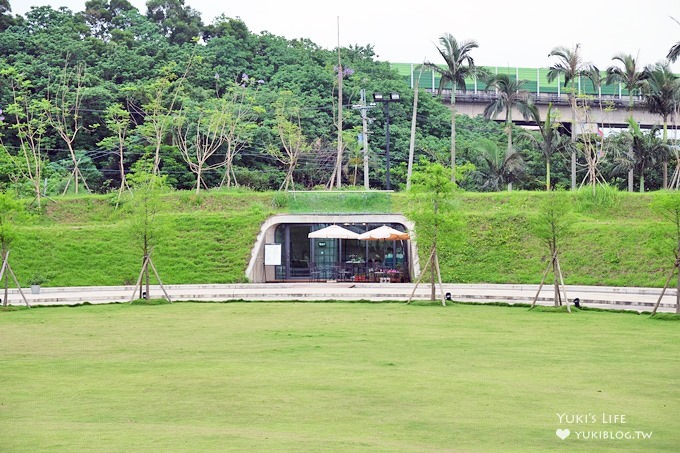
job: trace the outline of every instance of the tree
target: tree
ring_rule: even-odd
[[[652,312],[652,316],[656,313],[662,298],[676,270],[680,269],[680,194],[677,192],[667,192],[656,198],[652,207],[672,224],[673,253],[675,258],[673,267]],[[676,300],[676,313],[680,314],[680,274],[677,281]]]
[[[674,62],[677,60],[680,55],[680,41],[671,47],[671,48],[668,53],[667,58],[669,61]]]
[[[571,216],[566,194],[551,192],[541,203],[537,217],[533,219],[532,225],[534,234],[540,239],[549,250],[550,258],[532,305],[534,307],[546,277],[552,268],[553,275],[554,297],[554,307],[561,306],[563,301],[567,306],[567,310],[570,311],[562,273],[559,261],[559,246],[570,230],[573,220]],[[564,292],[564,297],[560,292],[560,285]]]
[[[0,32],[2,32],[12,25],[16,23],[16,19],[12,17],[11,12],[11,6],[8,0],[0,0]]]
[[[210,99],[198,103],[187,100],[184,107],[176,117],[175,122],[176,140],[183,158],[191,170],[196,176],[196,194],[200,192],[201,186],[206,186],[203,179],[204,172],[229,165],[226,172],[227,180],[231,181],[232,166],[234,155],[242,143],[236,132],[242,129],[240,122],[243,111],[241,103],[227,95],[223,97]],[[214,159],[215,154],[227,143],[227,151],[224,159]]]
[[[93,36],[102,40],[107,41],[111,38],[115,30],[121,30],[127,28],[130,24],[130,20],[126,15],[126,13],[137,10],[128,0],[88,0],[85,4],[85,11],[81,13],[83,18],[89,27]]]
[[[49,108],[48,100],[36,98],[31,92],[31,82],[13,68],[0,69],[0,76],[4,76],[9,83],[11,91],[12,103],[7,106],[7,113],[13,116],[15,122],[9,127],[15,131],[20,144],[18,153],[8,153],[16,168],[24,178],[30,181],[38,208],[41,207],[44,165],[47,158],[44,140],[47,132],[48,120],[44,112]]]
[[[561,74],[564,80],[562,85],[569,88],[568,93],[572,116],[571,121],[571,139],[572,143],[576,143],[577,128],[576,125],[576,112],[577,108],[576,101],[577,95],[576,82],[583,76],[593,79],[596,77],[599,79],[599,72],[596,67],[588,63],[583,62],[579,51],[580,45],[577,43],[573,49],[568,49],[564,47],[556,47],[549,53],[549,57],[558,57],[557,62],[548,70],[547,77],[548,82],[552,82],[560,76]],[[571,154],[571,182],[572,190],[576,190],[576,148],[574,147]],[[598,82],[593,80],[594,85]]]
[[[606,72],[606,84],[621,83],[625,87],[628,92],[629,102],[629,109],[632,117],[633,101],[633,94],[641,89],[644,73],[638,66],[636,58],[629,54],[625,54],[621,53],[614,56],[612,59],[621,63],[622,67],[616,66],[610,66]]]
[[[672,62],[675,62],[680,56],[680,41],[679,41],[673,45],[670,49],[667,55],[667,59]],[[676,18],[671,17],[672,21],[673,20],[680,25],[680,22],[675,19]]]
[[[151,260],[151,254],[158,243],[161,230],[155,220],[158,209],[160,192],[166,187],[166,177],[155,175],[153,171],[153,163],[147,160],[140,160],[135,165],[128,179],[132,188],[132,214],[131,231],[134,240],[143,253],[142,268],[135,289],[139,288],[139,298],[150,299],[150,279],[149,266],[154,272],[156,277],[168,300],[170,299],[161,282],[157,271]],[[145,292],[141,289],[144,280]]]
[[[648,110],[661,116],[663,125],[663,141],[667,143],[667,131],[668,117],[674,113],[680,101],[680,79],[670,71],[670,67],[668,63],[659,63],[647,66],[644,71],[645,77],[642,88]],[[670,186],[676,188],[680,187],[680,156],[675,149],[676,167]],[[669,187],[667,183],[667,165],[664,161],[664,188]]]
[[[223,97],[228,106],[225,119],[226,123],[223,133],[224,145],[224,175],[220,185],[229,187],[238,185],[234,168],[234,161],[236,157],[249,143],[257,126],[255,122],[259,114],[265,110],[256,105],[256,99],[253,95],[252,86],[257,86],[263,84],[262,80],[249,82],[245,80],[241,85],[234,85],[227,91]]]
[[[445,63],[445,68],[430,62],[424,64],[440,75],[440,82],[438,90],[440,95],[447,85],[451,84],[451,96],[450,98],[451,110],[451,182],[456,182],[455,170],[456,162],[456,93],[458,89],[465,91],[467,89],[465,81],[467,77],[475,76],[478,72],[470,52],[479,45],[473,40],[466,40],[459,43],[452,35],[447,33],[438,39],[442,47],[436,47]]]
[[[308,152],[311,148],[302,130],[300,119],[300,107],[296,98],[294,98],[292,93],[283,91],[279,96],[275,104],[275,111],[276,123],[274,127],[274,131],[278,136],[281,142],[281,148],[275,145],[268,146],[268,153],[278,160],[278,161],[287,166],[287,171],[283,182],[278,190],[287,190],[294,185],[293,175],[299,159],[302,153]]]
[[[521,87],[528,81],[524,80],[517,80],[506,74],[501,73],[490,76],[487,81],[487,90],[495,90],[497,96],[485,109],[483,114],[486,119],[493,119],[499,113],[504,112],[506,117],[506,132],[508,136],[508,142],[506,156],[512,155],[512,129],[513,125],[512,118],[512,111],[516,109],[521,113],[524,119],[528,119],[531,114],[531,93]]]
[[[147,17],[152,21],[159,25],[163,33],[171,43],[179,45],[193,42],[195,38],[200,38],[203,25],[200,12],[188,6],[185,6],[184,0],[150,0],[146,2],[147,8]]]
[[[0,281],[4,281],[4,296],[2,299],[3,306],[8,306],[8,300],[9,274],[11,274],[27,306],[28,302],[21,291],[21,286],[9,265],[8,258],[10,247],[16,236],[16,230],[15,225],[17,221],[21,219],[24,212],[24,206],[8,192],[0,192]]]
[[[113,104],[108,106],[105,112],[105,122],[108,129],[116,135],[112,136],[106,138],[99,143],[100,146],[114,146],[117,148],[118,160],[118,167],[120,179],[120,184],[118,198],[119,201],[124,189],[128,186],[125,173],[124,158],[124,154],[128,129],[130,125],[130,114],[121,104]]]
[[[154,159],[153,173],[159,176],[161,164],[161,149],[166,139],[172,120],[172,116],[176,109],[176,103],[193,61],[192,55],[183,74],[179,77],[174,73],[175,65],[170,65],[163,68],[163,74],[155,80],[142,84],[134,89],[134,93],[128,98],[128,102],[136,117],[143,117],[143,124],[138,124],[135,130],[153,147]]]
[[[451,203],[455,185],[447,175],[447,171],[444,166],[438,163],[430,163],[421,167],[420,171],[414,172],[411,188],[409,194],[411,205],[411,217],[415,219],[419,244],[423,245],[427,244],[429,256],[425,266],[408,301],[410,302],[417,286],[429,266],[430,271],[431,291],[431,301],[436,300],[435,274],[439,282],[442,300],[442,305],[445,305],[445,297],[441,286],[442,282],[438,256],[438,238],[443,226],[450,224],[455,220],[455,213]]]
[[[363,141],[363,131],[360,126],[356,126],[351,130],[347,130],[343,131],[343,144],[348,152],[348,158],[346,163],[343,167],[343,173],[347,174],[351,185],[357,187],[359,168],[364,162]]]
[[[78,195],[79,187],[79,181],[82,180],[84,187],[89,191],[87,183],[79,168],[79,160],[74,149],[74,145],[77,135],[83,127],[81,109],[83,90],[83,79],[85,75],[84,65],[78,65],[70,71],[67,63],[63,70],[57,83],[50,93],[51,97],[49,107],[46,113],[50,123],[67,146],[72,160],[73,169],[63,193],[66,193],[71,180],[74,180],[74,191]]]
[[[631,117],[629,123],[630,148],[633,167],[640,175],[640,192],[644,192],[645,188],[645,170],[659,160],[667,160],[664,156],[668,155],[670,151],[670,147],[666,144],[662,142],[658,136],[659,128],[654,127],[646,133],[642,131],[638,123]]]
[[[549,103],[545,119],[542,121],[540,117],[540,112],[537,106],[533,105],[530,108],[531,115],[534,121],[538,126],[540,137],[540,141],[531,133],[524,133],[524,136],[529,138],[533,141],[538,144],[546,160],[546,191],[551,191],[551,160],[555,153],[569,148],[570,144],[559,131],[560,123],[556,121],[552,112],[552,104]]]
[[[616,66],[610,66],[606,72],[606,84],[620,83],[625,87],[628,92],[630,117],[632,118],[632,112],[634,104],[633,95],[636,91],[640,94],[644,78],[644,72],[638,66],[636,58],[629,54],[621,54],[614,55],[613,60],[621,63],[622,67]],[[629,188],[632,183],[633,177],[633,167],[631,167],[628,174],[629,180]]]
[[[479,139],[475,144],[475,150],[479,153],[478,158],[477,173],[483,177],[482,190],[500,191],[505,184],[511,191],[512,183],[521,179],[524,174],[524,163],[522,157],[515,149],[511,147],[505,150],[500,149],[497,144],[490,140],[486,139]]]

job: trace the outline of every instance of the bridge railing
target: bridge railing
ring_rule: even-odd
[[[597,96],[588,95],[579,97],[579,102],[586,101],[588,105],[601,107],[605,108],[610,107],[620,109],[629,107],[629,101],[628,97],[621,97],[617,95],[611,95],[601,94]],[[456,90],[456,102],[479,103],[489,103],[498,98],[498,95],[493,91],[468,91]],[[531,93],[534,103],[539,104],[546,105],[550,103],[554,105],[569,105],[569,96],[565,93],[558,94],[554,93]],[[640,96],[633,96],[633,108],[641,108],[644,104],[644,99]],[[442,99],[446,102],[450,102],[451,98],[451,90],[442,90],[441,95]],[[425,89],[433,95],[438,95],[438,90],[434,89]]]

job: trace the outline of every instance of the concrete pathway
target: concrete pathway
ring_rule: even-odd
[[[172,301],[288,301],[355,300],[380,301],[407,301],[414,288],[413,284],[325,283],[311,283],[224,284],[186,285],[165,285]],[[660,288],[606,287],[596,286],[567,286],[567,295],[570,301],[578,297],[582,306],[612,309],[641,311],[651,311],[661,292]],[[130,301],[134,293],[132,285],[109,287],[43,287],[39,294],[31,294],[30,289],[23,290],[30,304],[36,306],[118,303]],[[443,284],[444,292],[450,293],[453,301],[484,303],[488,302],[531,303],[539,285],[499,284]],[[675,312],[676,294],[675,288],[666,291],[658,312]],[[552,305],[553,287],[544,287],[537,302],[541,305]],[[429,285],[419,284],[413,300],[429,300],[430,290]],[[8,300],[11,305],[24,305],[17,289],[10,289]],[[159,286],[151,286],[151,298],[163,298],[163,293]]]

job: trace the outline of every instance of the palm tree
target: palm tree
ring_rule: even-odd
[[[676,110],[680,101],[680,79],[671,72],[668,62],[647,66],[644,71],[645,77],[642,88],[645,99],[649,112],[658,114],[662,117],[663,129],[663,142],[667,143],[667,131],[668,117],[672,115]],[[678,187],[680,184],[680,156],[676,150],[675,154],[676,160],[676,169],[671,183],[671,187]],[[668,188],[667,179],[667,162],[664,162],[664,172],[663,176],[664,184],[664,188]]]
[[[473,146],[479,152],[477,173],[484,179],[482,186],[483,190],[499,191],[505,183],[510,191],[513,183],[519,180],[524,176],[525,168],[524,162],[520,154],[511,147],[505,151],[499,148],[495,142],[487,139],[479,139]]]
[[[507,153],[510,154],[512,149],[512,112],[514,108],[519,111],[526,120],[531,116],[531,111],[529,107],[531,103],[531,93],[521,87],[528,81],[515,79],[506,74],[496,74],[489,77],[487,81],[487,89],[493,89],[497,91],[497,96],[485,109],[483,114],[486,119],[491,119],[504,110],[506,117],[506,129],[508,136],[508,140]]]
[[[629,120],[629,134],[631,138],[631,143],[630,152],[633,165],[640,175],[640,192],[644,192],[645,188],[645,177],[644,175],[645,169],[654,164],[660,158],[665,160],[664,156],[668,154],[670,147],[661,141],[657,135],[659,129],[657,125],[646,133],[643,133],[638,123],[631,117]]]
[[[568,95],[571,107],[572,118],[571,127],[571,139],[572,143],[576,143],[576,82],[582,76],[590,78],[596,85],[599,78],[599,72],[596,67],[589,63],[584,63],[579,53],[580,44],[576,44],[573,49],[568,49],[564,47],[556,47],[550,52],[549,57],[555,56],[559,60],[548,70],[547,77],[548,82],[552,82],[561,74],[564,79],[564,87],[569,87]],[[573,147],[571,157],[571,181],[572,191],[576,188],[576,147]],[[597,78],[592,77],[597,74]]]
[[[632,113],[634,104],[633,99],[633,92],[641,89],[642,83],[644,79],[644,72],[638,68],[637,60],[632,55],[620,53],[614,56],[612,59],[621,63],[623,67],[615,66],[610,66],[606,72],[606,84],[622,83],[628,92],[629,100],[629,105],[630,119],[632,119]],[[628,171],[629,187],[632,191],[632,186],[634,166],[630,166]]]
[[[627,174],[627,184],[629,193],[634,191],[634,171],[636,167],[636,159],[632,149],[632,137],[630,133],[621,133],[609,137],[608,143],[608,147],[613,150],[614,154],[612,161],[611,175],[615,176]]]
[[[451,83],[451,96],[450,101],[452,113],[451,126],[451,181],[455,183],[456,134],[456,110],[455,106],[456,98],[456,91],[459,89],[466,91],[465,79],[470,76],[474,76],[477,72],[472,56],[470,54],[473,49],[478,47],[478,43],[473,40],[467,40],[459,42],[450,34],[447,33],[438,39],[442,47],[437,47],[440,54],[445,61],[446,67],[441,67],[433,63],[427,62],[424,64],[440,75],[440,82],[438,92],[440,96],[444,88]]]
[[[675,62],[680,56],[680,41],[677,42],[677,43],[672,46],[668,53],[667,58],[670,62]],[[676,18],[671,17],[672,21],[673,20],[680,25],[680,22],[675,19]]]
[[[629,111],[632,112],[633,108],[633,92],[640,89],[644,75],[643,71],[638,66],[636,58],[629,54],[617,54],[611,59],[621,63],[623,67],[615,66],[611,66],[607,69],[606,84],[622,83],[628,92],[629,98]]]
[[[671,47],[671,48],[666,58],[672,62],[675,62],[680,56],[680,41]]]
[[[554,120],[552,113],[552,104],[549,103],[545,119],[542,121],[540,117],[540,112],[537,106],[532,104],[530,108],[531,115],[534,121],[538,126],[541,140],[539,142],[534,135],[529,133],[522,134],[537,143],[546,159],[546,190],[551,191],[551,161],[554,154],[562,150],[569,149],[572,145],[567,137],[562,135],[558,130],[560,124]]]

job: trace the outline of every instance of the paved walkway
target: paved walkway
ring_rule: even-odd
[[[235,300],[254,301],[284,301],[298,300],[305,301],[336,300],[407,301],[414,288],[414,284],[327,283],[269,283],[261,284],[165,285],[172,301],[231,301]],[[583,306],[610,309],[621,309],[637,311],[651,311],[661,292],[661,288],[610,287],[592,286],[567,286],[567,295],[570,301],[577,296]],[[42,288],[40,294],[31,294],[30,289],[23,290],[30,305],[35,306],[117,303],[130,301],[134,293],[132,285],[111,287],[52,287]],[[452,300],[467,302],[488,302],[531,303],[539,285],[487,284],[443,284],[444,293],[451,293]],[[666,290],[658,312],[675,312],[676,289]],[[552,305],[553,287],[544,287],[539,296],[538,303],[542,305]],[[419,284],[414,297],[415,300],[429,300],[430,288],[425,284]],[[24,305],[18,290],[10,289],[8,300],[11,305]],[[160,298],[164,295],[159,286],[151,286],[151,298]]]

